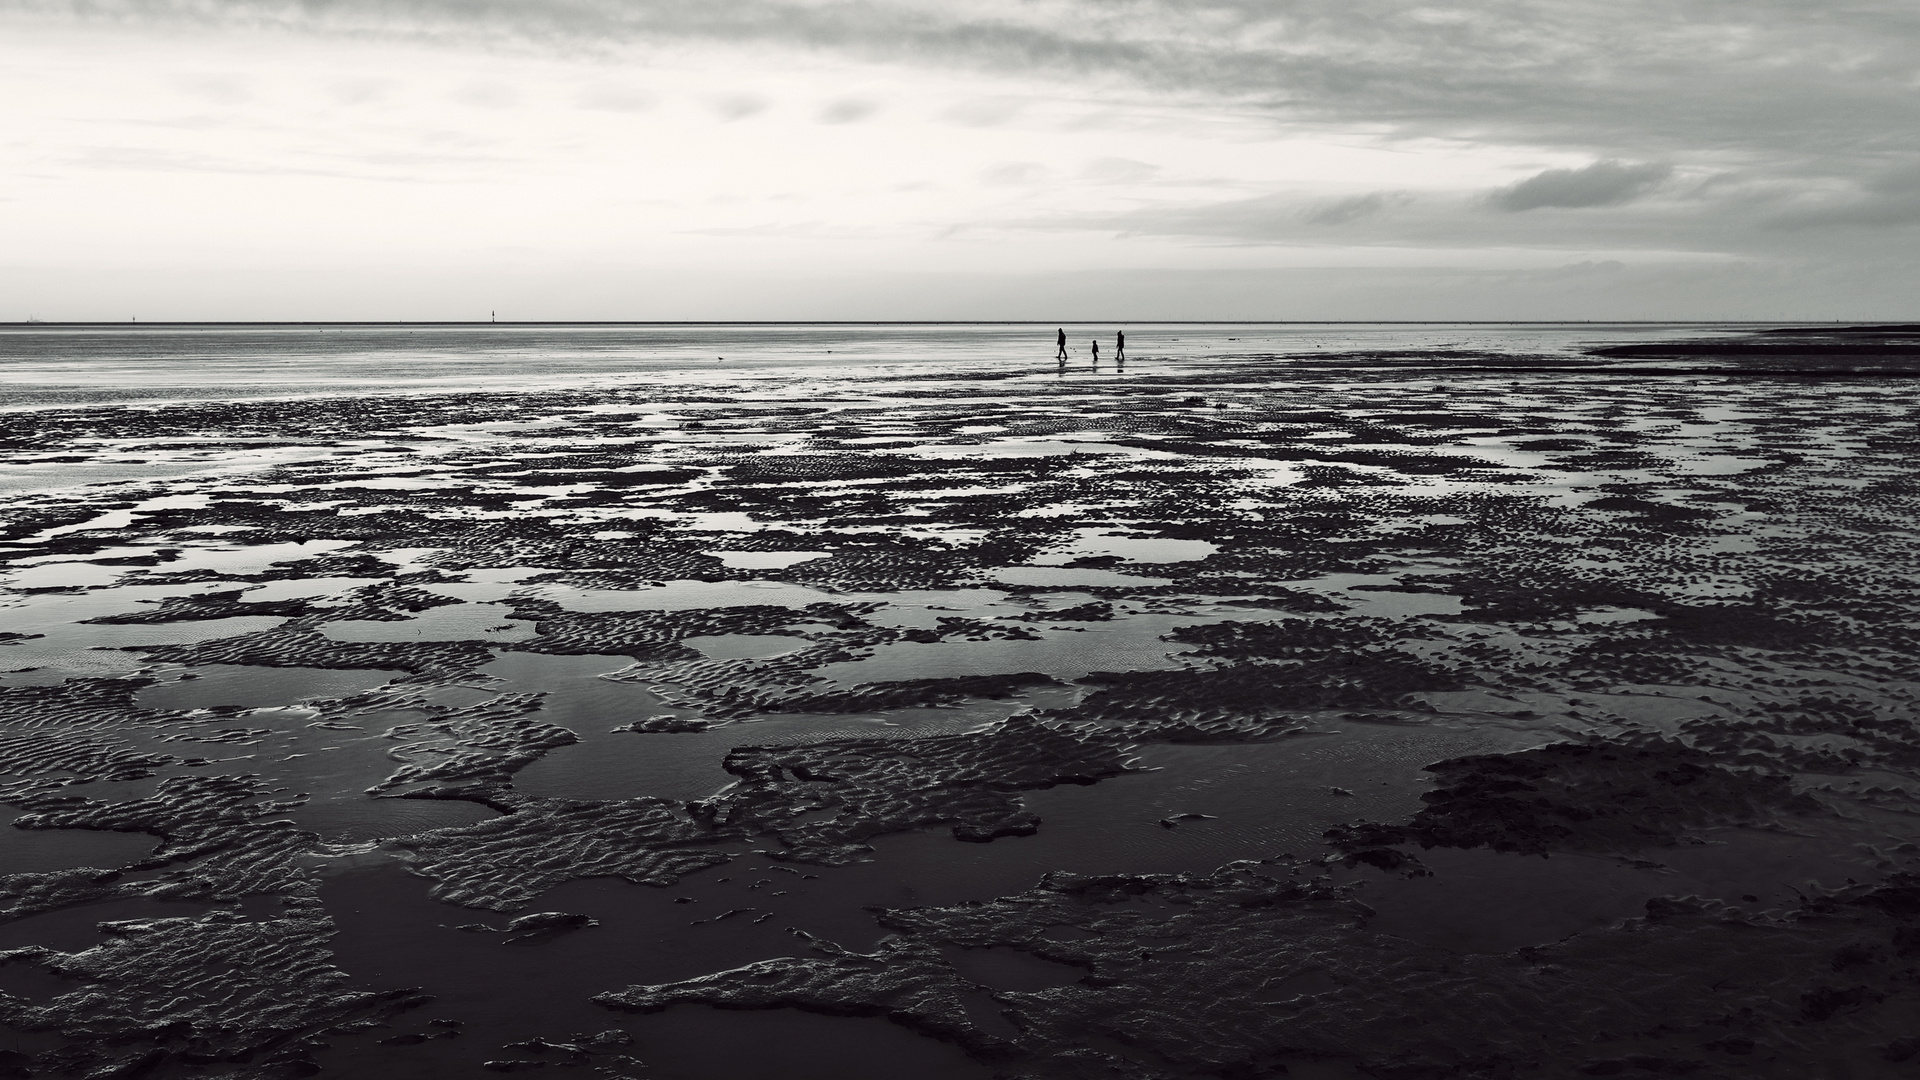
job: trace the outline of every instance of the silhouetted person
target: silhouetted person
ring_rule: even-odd
[[[1096,369],[1099,361],[1099,347],[1097,339],[1093,339],[1090,343],[1091,347],[1092,362]]]
[[[1116,341],[1115,358],[1117,363],[1124,363],[1125,355],[1125,338],[1124,331],[1118,331],[1116,337]]]
[[[1057,359],[1063,363],[1066,361],[1068,355],[1067,344],[1067,339],[1063,327],[1057,331]]]

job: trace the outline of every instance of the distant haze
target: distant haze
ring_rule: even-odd
[[[1920,14],[1913,0],[1503,0],[1459,5],[1313,0],[0,0],[0,320],[252,319],[743,319],[1877,319],[1920,318]]]

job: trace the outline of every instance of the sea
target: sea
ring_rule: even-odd
[[[631,385],[637,380],[692,378],[703,384],[882,374],[910,377],[916,370],[1057,371],[1056,332],[1068,334],[1070,371],[1094,370],[1093,342],[1098,341],[1104,374],[1150,375],[1158,366],[1267,355],[1279,362],[1340,356],[1441,354],[1526,357],[1574,357],[1594,346],[1752,332],[1775,323],[1298,323],[750,323],[0,324],[0,410],[326,395],[531,391]],[[1126,335],[1126,371],[1115,370],[1114,345],[1118,333]]]

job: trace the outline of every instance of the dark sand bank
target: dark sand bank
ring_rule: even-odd
[[[0,414],[0,445],[17,480],[0,524],[0,1077],[474,1077],[499,1073],[685,1080],[766,1077],[1253,1078],[1908,1077],[1920,1063],[1919,484],[1913,338],[1899,328],[1717,336],[1541,357],[1445,348],[1133,359],[1126,368],[847,372],[743,382],[664,380],[575,391],[348,396],[28,410]]]

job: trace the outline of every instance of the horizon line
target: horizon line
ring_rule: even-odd
[[[729,319],[699,320],[403,320],[166,320],[142,322],[16,320],[0,322],[0,329],[37,328],[221,327],[375,327],[398,326],[440,327],[741,326],[948,326],[1179,325],[1558,325],[1622,324],[1631,325],[1742,325],[1853,324],[1895,322],[1899,319],[1720,319],[1712,318],[1666,319],[1136,319],[1011,320],[973,319],[905,320],[783,320]]]

